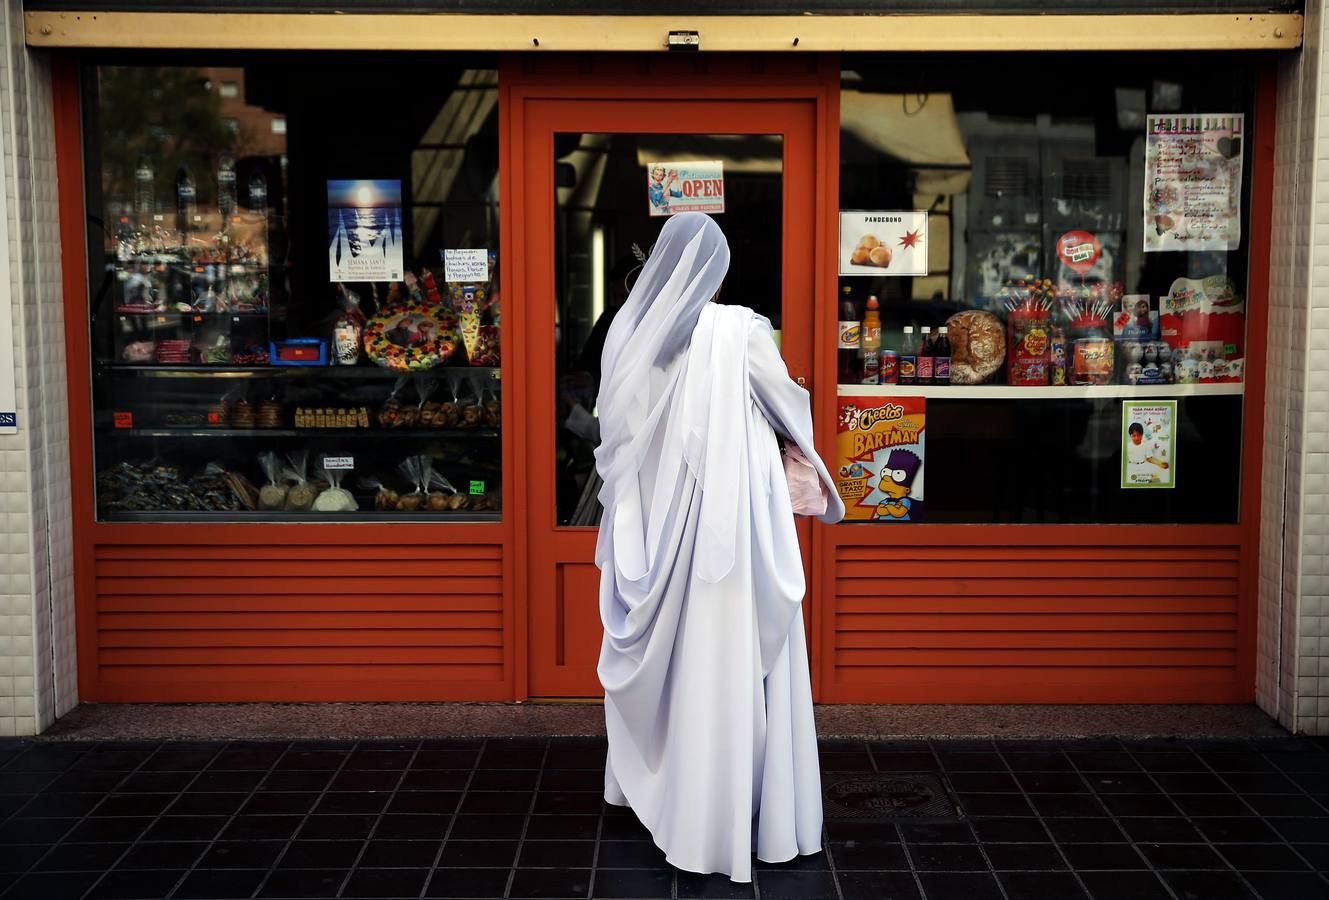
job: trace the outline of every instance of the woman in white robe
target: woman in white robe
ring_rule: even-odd
[[[600,609],[605,632],[598,669],[604,689],[608,747],[605,796],[609,803],[630,806],[675,867],[699,873],[723,873],[736,881],[751,881],[752,852],[764,861],[780,862],[821,850],[822,800],[802,609],[805,576],[777,434],[798,445],[813,463],[829,497],[825,522],[840,520],[843,506],[814,447],[808,394],[789,378],[767,320],[745,307],[712,304],[727,270],[730,252],[720,228],[709,216],[685,212],[669,220],[606,339],[598,412],[602,442],[596,453],[604,509],[596,555],[601,574]]]

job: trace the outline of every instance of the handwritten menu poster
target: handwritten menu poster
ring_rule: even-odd
[[[1244,130],[1244,117],[1240,114],[1174,115],[1148,115],[1147,124],[1144,212],[1144,252],[1237,250],[1241,237],[1240,213]]]

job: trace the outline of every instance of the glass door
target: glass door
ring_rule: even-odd
[[[529,572],[529,681],[532,696],[594,696],[601,693],[595,671],[601,636],[597,602],[599,574],[592,560],[600,511],[593,453],[598,442],[597,397],[604,337],[670,212],[698,205],[724,207],[711,212],[730,240],[731,264],[719,302],[748,306],[772,319],[792,374],[810,378],[814,237],[813,104],[796,102],[670,101],[652,102],[547,100],[529,103],[525,140],[525,262],[530,374],[526,388]]]

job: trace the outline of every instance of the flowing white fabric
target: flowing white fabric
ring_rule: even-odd
[[[830,491],[824,522],[839,521],[844,508],[813,445],[808,394],[789,379],[767,321],[744,307],[709,304],[728,268],[728,247],[715,221],[701,214],[679,214],[669,221],[607,338],[598,410],[603,442],[596,453],[604,512],[596,554],[601,575],[600,610],[605,631],[598,670],[604,688],[608,747],[605,797],[610,802],[631,807],[674,866],[696,872],[723,872],[735,881],[751,881],[751,854],[775,863],[820,850],[821,792],[801,602],[806,589],[801,556],[776,435],[780,433],[801,447]]]

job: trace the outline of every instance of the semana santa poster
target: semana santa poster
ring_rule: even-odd
[[[928,274],[927,240],[928,216],[926,211],[842,211],[840,215],[839,256],[839,274],[846,276],[920,276]]]
[[[1145,402],[1124,401],[1122,420],[1122,453],[1121,488],[1172,488],[1175,484],[1175,431],[1177,400],[1154,400]]]
[[[683,212],[723,213],[725,209],[723,163],[719,159],[702,161],[654,162],[647,164],[647,180],[649,212],[651,216],[669,216]]]
[[[404,276],[401,200],[401,182],[397,180],[328,180],[329,273],[331,282],[361,282],[400,281]]]
[[[1241,236],[1240,214],[1244,131],[1243,114],[1148,115],[1147,119],[1146,166],[1144,189],[1144,252],[1237,250]]]
[[[835,473],[837,490],[846,507],[845,521],[906,522],[922,520],[924,508],[924,465],[925,397],[840,397],[837,431],[837,466]]]

